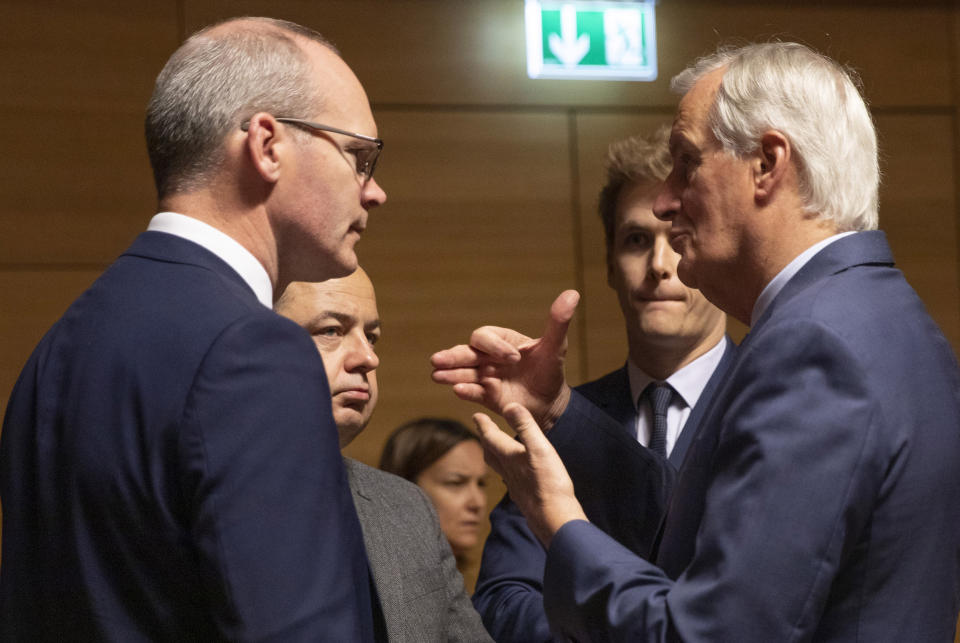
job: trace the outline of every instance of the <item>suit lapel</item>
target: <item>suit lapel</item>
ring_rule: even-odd
[[[610,394],[609,413],[624,429],[631,436],[636,437],[637,412],[632,397],[626,365],[615,372],[611,382],[612,386],[608,389]]]
[[[737,347],[728,336],[724,336],[725,345],[724,352],[718,365],[704,387],[697,404],[692,408],[685,424],[672,450],[669,460],[674,467],[679,470],[703,418],[704,418],[706,409],[710,408],[711,403],[725,378],[727,372],[733,362]]]
[[[382,521],[374,518],[377,514],[375,489],[370,488],[373,481],[357,461],[343,457],[355,509],[361,525],[372,583],[374,616],[378,627],[382,627],[385,631],[384,635],[398,628],[390,616],[397,614],[402,605],[393,603],[394,598],[401,594],[402,584],[390,574],[383,574],[384,570],[394,569],[386,561],[392,557],[390,536],[381,529]],[[380,518],[389,516],[389,512],[385,512]]]
[[[626,363],[621,368],[606,375],[599,379],[577,387],[577,390],[607,415],[616,421],[630,437],[636,439],[636,426],[637,416],[636,409],[633,403]]]

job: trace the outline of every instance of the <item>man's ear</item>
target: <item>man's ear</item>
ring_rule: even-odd
[[[252,166],[265,181],[274,183],[279,179],[280,167],[280,157],[279,150],[284,141],[284,135],[279,131],[278,123],[273,116],[265,112],[259,112],[251,117],[247,129],[247,138],[245,148],[249,156]]]
[[[772,130],[762,134],[755,162],[754,172],[755,196],[758,201],[767,202],[783,184],[791,169],[791,163],[792,149],[789,141],[780,131]]]

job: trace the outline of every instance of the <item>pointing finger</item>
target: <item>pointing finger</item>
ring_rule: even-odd
[[[530,342],[530,338],[511,329],[491,326],[486,326],[474,330],[470,339],[470,347],[498,363],[510,363],[519,361],[520,353],[517,346]]]
[[[480,354],[468,345],[461,344],[454,347],[436,352],[430,357],[431,365],[436,369],[446,369],[470,367],[477,366],[480,362]]]

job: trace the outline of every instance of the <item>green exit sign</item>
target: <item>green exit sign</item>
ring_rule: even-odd
[[[525,15],[528,75],[532,78],[549,78],[653,81],[657,76],[654,1],[598,1],[526,0]]]

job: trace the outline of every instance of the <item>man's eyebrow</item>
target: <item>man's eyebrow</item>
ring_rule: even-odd
[[[653,223],[641,221],[626,221],[617,227],[617,231],[632,231],[636,230],[645,231],[651,231],[657,227]]]
[[[332,319],[344,325],[348,325],[356,322],[356,318],[352,315],[331,310],[322,310],[312,317],[309,322],[312,326],[327,320]]]
[[[352,314],[344,313],[333,310],[322,310],[315,315],[309,322],[310,326],[315,326],[332,319],[345,326],[354,326],[357,322],[357,317]],[[368,332],[379,330],[382,325],[378,317],[364,325],[364,330]]]

